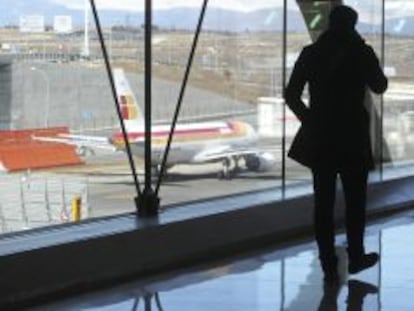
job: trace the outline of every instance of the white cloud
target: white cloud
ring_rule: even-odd
[[[410,16],[414,15],[414,3],[410,1],[386,1],[385,3],[385,7],[387,18],[396,17],[401,17]]]
[[[209,7],[217,7],[242,11],[251,11],[263,8],[279,7],[283,5],[283,0],[254,0],[256,1],[248,0],[210,0],[208,4]],[[112,9],[136,11],[140,11],[144,10],[145,0],[94,0],[98,9]],[[153,2],[154,9],[164,9],[178,7],[201,7],[203,0],[158,0]],[[83,9],[85,1],[83,0],[73,0],[69,1],[65,0],[51,0],[72,9]]]
[[[212,7],[230,9],[246,12],[253,11],[259,9],[277,7],[283,7],[283,0],[209,0],[208,7]],[[344,0],[345,4],[352,6],[359,12],[361,21],[377,23],[381,21],[381,5],[380,1],[364,0]],[[109,9],[133,11],[143,11],[145,7],[145,0],[95,0],[98,9],[106,10]],[[387,18],[401,16],[414,15],[414,1],[410,0],[389,0],[385,1]],[[153,9],[164,9],[182,7],[200,8],[204,0],[152,0]],[[89,0],[49,0],[71,9],[83,9],[85,2],[89,2]],[[289,0],[287,1],[289,10],[298,10],[296,0]]]

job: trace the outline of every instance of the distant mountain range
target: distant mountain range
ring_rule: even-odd
[[[221,9],[217,8],[208,8],[203,27],[205,30],[237,32],[241,32],[248,31],[252,32],[259,31],[282,31],[283,12],[282,8],[256,10],[251,12],[242,12],[234,10]],[[11,25],[18,25],[20,15],[45,15],[46,25],[52,25],[54,15],[71,15],[75,25],[81,27],[83,24],[83,11],[75,10],[69,10],[65,6],[53,3],[48,0],[25,1],[7,0],[0,1],[0,26]],[[158,10],[154,11],[153,19],[153,23],[161,28],[172,29],[186,29],[191,30],[195,29],[200,12],[198,8],[172,8],[174,9]],[[144,18],[144,12],[136,12],[113,10],[103,10],[99,12],[101,21],[104,26],[118,25],[131,26],[139,26],[143,24]],[[409,16],[396,19],[389,19],[386,23],[386,32],[396,35],[407,36],[414,36],[414,16]],[[296,32],[305,30],[305,26],[300,11],[288,11],[288,27],[290,31]],[[378,25],[363,23],[359,23],[359,30],[364,33],[371,32],[379,33],[381,30]]]

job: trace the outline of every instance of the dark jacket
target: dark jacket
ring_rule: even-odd
[[[365,94],[368,88],[377,93],[384,93],[387,87],[387,79],[372,48],[366,44],[356,31],[342,33],[328,30],[314,43],[303,49],[295,65],[285,92],[286,103],[299,119],[304,127],[309,147],[304,151],[299,148],[300,156],[306,156],[310,167],[328,166],[366,165],[368,169],[373,167],[373,159],[369,131],[369,116],[364,103]],[[300,100],[306,83],[309,87],[310,99],[309,108]]]

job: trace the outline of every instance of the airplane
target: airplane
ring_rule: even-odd
[[[240,160],[243,160],[245,166],[248,170],[257,172],[270,170],[274,165],[275,159],[272,153],[257,149],[258,135],[251,125],[245,122],[234,120],[218,121],[183,123],[177,123],[166,165],[167,169],[178,164],[196,164],[222,162],[222,168],[218,175],[220,179],[228,179],[235,175],[240,169]],[[145,158],[145,138],[144,119],[130,85],[122,68],[114,68],[114,79],[120,107],[132,153],[139,158]],[[125,150],[125,144],[122,132],[118,131],[108,137],[62,134],[52,137],[32,137],[36,140],[69,144],[76,146],[79,153],[83,156],[86,151],[101,148],[114,151]],[[151,129],[152,135],[152,169],[155,174],[160,172],[162,160],[171,125],[153,125]]]

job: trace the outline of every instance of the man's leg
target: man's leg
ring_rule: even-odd
[[[325,279],[337,278],[337,258],[335,254],[335,236],[334,213],[334,208],[336,185],[336,172],[333,170],[313,170],[314,200],[314,228],[316,241],[318,245],[320,259],[322,268],[325,274]]]
[[[360,169],[353,168],[346,170],[340,173],[343,187],[346,206],[346,229],[348,244],[348,253],[350,257],[357,257],[364,254],[364,246],[363,242],[366,219],[365,221],[366,213],[366,201],[367,183],[368,171],[362,168]]]
[[[366,222],[366,200],[368,172],[365,168],[352,167],[348,170],[341,171],[340,174],[343,186],[346,206],[346,229],[348,244],[348,253],[350,264],[349,269],[351,273],[355,273],[374,265],[378,259],[378,255],[374,253],[365,255],[364,244],[364,234]]]

